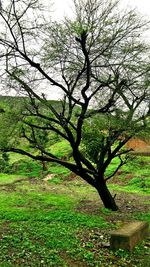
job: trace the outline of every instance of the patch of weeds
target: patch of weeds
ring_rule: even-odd
[[[108,224],[105,223],[103,219],[95,216],[93,219],[89,216],[85,216],[81,214],[77,214],[72,212],[57,210],[59,211],[53,211],[49,213],[48,217],[43,215],[43,219],[36,215],[34,217],[32,212],[27,221],[20,220],[19,224],[17,221],[12,222],[13,218],[10,218],[8,227],[6,232],[4,227],[3,229],[0,241],[1,250],[0,253],[0,263],[6,261],[15,264],[11,266],[65,266],[63,260],[59,255],[61,255],[61,251],[68,251],[66,252],[74,257],[74,253],[78,259],[89,262],[94,259],[94,254],[86,249],[80,247],[80,240],[75,236],[79,228],[83,230],[83,229],[88,227],[92,227],[96,225],[100,227],[108,227]],[[89,241],[88,246],[89,249],[93,248]],[[41,262],[41,265],[36,264]]]
[[[58,175],[56,174],[60,175],[69,176],[71,172],[66,168],[62,166],[55,163],[51,164],[49,166],[49,173],[55,174]]]
[[[113,212],[110,210],[104,207],[102,207],[101,210],[104,215],[111,215]]]
[[[126,192],[133,193],[137,193],[141,195],[149,195],[150,193],[150,188],[144,188],[144,191],[143,188],[138,187],[134,185],[128,185],[122,186],[115,184],[109,184],[109,188],[114,190]]]
[[[59,158],[64,158],[64,157],[69,159],[69,158],[71,154],[71,150],[70,146],[68,142],[64,140],[57,142],[53,145],[50,147],[50,151],[52,151],[55,156]]]
[[[20,178],[20,175],[12,174],[10,174],[0,173],[0,185],[9,184],[11,184],[16,181],[20,179],[21,177],[23,179],[22,175]]]
[[[26,156],[16,153],[7,153],[9,154],[10,162],[11,166],[14,162],[16,162],[22,159],[26,159]]]
[[[3,194],[0,195],[1,204],[0,215],[0,219],[11,220],[15,221],[28,220],[32,218],[35,219],[37,216],[37,220],[41,221],[42,220],[43,221],[44,219],[49,221],[51,218],[50,210],[56,208],[54,209],[60,208],[64,210],[69,209],[74,207],[74,200],[64,195],[59,195],[59,197],[53,194],[51,195],[47,194],[45,196],[41,194],[37,195],[32,192],[30,195],[30,193],[26,194],[11,194],[8,197]],[[55,214],[53,214],[53,215],[55,219]]]
[[[144,191],[147,191],[150,187],[150,179],[143,177],[135,177],[129,181],[128,184],[129,186],[130,184],[133,188],[133,186],[138,189],[139,188]]]
[[[1,243],[0,259],[0,263],[10,262],[11,266],[63,266],[63,262],[60,257],[59,258],[58,251],[55,249],[51,249],[47,246],[44,244],[40,243],[30,235],[30,230],[29,233],[25,226],[25,224],[23,228],[21,223],[19,229],[17,225],[14,225],[15,227],[10,226],[9,234],[5,235],[2,236]],[[29,230],[30,229],[30,225],[28,225]],[[44,232],[44,227],[43,230]],[[33,229],[36,230],[38,229]]]
[[[150,226],[150,213],[136,213],[135,215],[134,213],[134,218],[138,220],[140,220],[147,221],[149,224]]]
[[[53,184],[61,184],[63,182],[62,178],[58,177],[60,176],[57,176],[53,177],[53,178],[48,180],[48,183]]]
[[[120,257],[127,258],[130,254],[128,251],[120,248],[119,249],[113,252],[113,254]]]
[[[139,245],[134,248],[132,252],[126,251],[128,250],[119,249],[116,251],[111,253],[114,253],[112,254],[118,257],[118,261],[121,261],[123,258],[125,262],[125,264],[130,262],[131,265],[137,267],[135,266],[144,267],[149,266],[150,260],[149,253],[150,251],[148,247],[146,247],[145,242],[145,241]],[[144,264],[147,263],[147,265]],[[126,265],[125,265],[123,266],[128,266]]]
[[[113,159],[111,163],[106,170],[105,174],[106,176],[110,176],[114,171],[115,170],[117,165],[119,164],[119,160],[117,157]]]
[[[34,177],[39,176],[39,175],[42,171],[42,164],[41,164],[38,162],[28,159],[21,159],[18,161],[16,161],[12,164],[10,172],[13,173],[25,176]]]
[[[119,183],[126,185],[129,181],[129,185],[131,185],[130,182],[133,179],[139,178],[140,181],[141,178],[141,184],[139,181],[139,185],[140,187],[136,184],[137,185],[136,189],[139,188],[149,188],[150,186],[149,171],[150,173],[149,157],[140,156],[136,156],[130,155],[130,156],[126,164],[121,167],[112,180],[114,180],[115,184],[121,184]],[[106,171],[106,175],[108,176],[112,174],[114,169],[117,167],[118,163],[119,163],[117,157],[114,162],[113,160],[112,162]],[[133,183],[131,182],[133,188]],[[148,192],[149,193],[150,193],[149,189]]]
[[[94,259],[94,253],[91,252],[87,250],[83,250],[82,254],[82,258],[85,260],[87,260],[85,261],[89,263],[92,262]],[[81,256],[81,253],[80,254]]]

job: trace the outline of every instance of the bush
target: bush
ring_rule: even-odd
[[[42,166],[41,162],[37,162],[33,160],[28,159],[24,160],[26,159],[21,159],[18,161],[13,163],[11,167],[11,173],[19,174],[27,176],[38,176],[42,171]]]

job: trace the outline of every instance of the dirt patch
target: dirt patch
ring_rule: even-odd
[[[137,151],[150,152],[150,144],[149,144],[145,141],[141,139],[137,138],[133,138],[129,140],[126,145],[127,148],[132,149],[135,151]]]
[[[122,175],[123,172],[122,171],[118,171],[117,174],[114,175],[111,179],[111,181],[108,181],[108,183],[120,185],[127,185],[130,180],[134,177],[134,174],[132,174],[126,173],[126,175],[122,178],[118,176]],[[123,173],[125,174],[125,172]]]
[[[43,181],[46,182],[54,178],[55,176],[55,174],[48,174],[47,176],[43,178]]]
[[[149,211],[150,207],[150,205],[144,203],[150,203],[150,196],[140,196],[136,194],[132,194],[124,192],[118,193],[119,192],[114,192],[113,194],[117,193],[116,198],[116,203],[118,204],[119,208],[118,212],[113,212],[105,214],[105,212],[103,212],[103,203],[99,200],[100,201],[88,200],[81,200],[78,205],[77,207],[77,211],[93,215],[102,215],[109,222],[115,223],[115,221],[126,220],[132,220],[134,214],[139,212],[141,213],[145,213]]]
[[[10,187],[14,185],[22,182],[29,181],[31,183],[37,183],[38,179],[37,181],[37,178],[32,177],[28,177],[26,178],[19,178],[14,181],[13,181],[10,183],[8,183],[0,184],[0,187],[6,187],[4,186],[9,187]]]
[[[72,258],[64,251],[65,252],[61,252],[60,254],[61,258],[65,261],[66,264],[67,262],[67,266],[74,267],[88,267],[88,265],[84,262],[82,261],[81,263],[81,260],[74,259]]]
[[[9,228],[10,222],[9,221],[5,221],[4,224],[3,222],[0,228],[0,239],[3,239],[3,235],[5,232],[9,232]]]
[[[69,176],[64,177],[64,180],[67,181],[71,181],[76,179],[77,177],[77,175],[75,173],[71,172]]]
[[[99,201],[85,200],[81,200],[78,205],[76,209],[77,211],[93,215],[95,215],[99,214],[101,209],[103,206],[101,202]]]
[[[37,184],[39,183],[39,179],[32,177],[26,177],[28,178],[23,178],[17,179],[14,181],[10,183],[0,184],[0,190],[10,192],[14,192],[18,190],[16,189],[18,184],[21,184],[23,182],[27,182],[27,181],[31,183],[32,184]],[[23,191],[21,190],[20,189],[20,193],[21,191],[24,192],[24,189]]]

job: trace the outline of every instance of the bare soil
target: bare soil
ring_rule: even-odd
[[[111,212],[110,216],[107,214],[106,218],[108,222],[114,222],[119,220],[123,220],[128,221],[133,219],[133,215],[136,213],[140,212],[141,213],[148,212],[150,207],[150,196],[140,196],[140,195],[123,192],[119,193],[114,191],[114,195],[116,192],[116,201],[120,209],[116,212]],[[81,200],[77,208],[77,210],[81,212],[86,213],[93,215],[100,215],[103,204],[99,201],[85,200]],[[101,215],[105,216],[105,212]]]

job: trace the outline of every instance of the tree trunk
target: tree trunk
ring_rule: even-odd
[[[96,188],[103,203],[105,208],[109,209],[113,211],[117,211],[118,210],[118,206],[116,204],[115,200],[112,196],[107,186],[105,181],[103,180],[104,181],[99,181],[99,182],[96,187]]]
[[[42,169],[43,171],[47,171],[47,166],[45,161],[41,161],[42,165]]]

